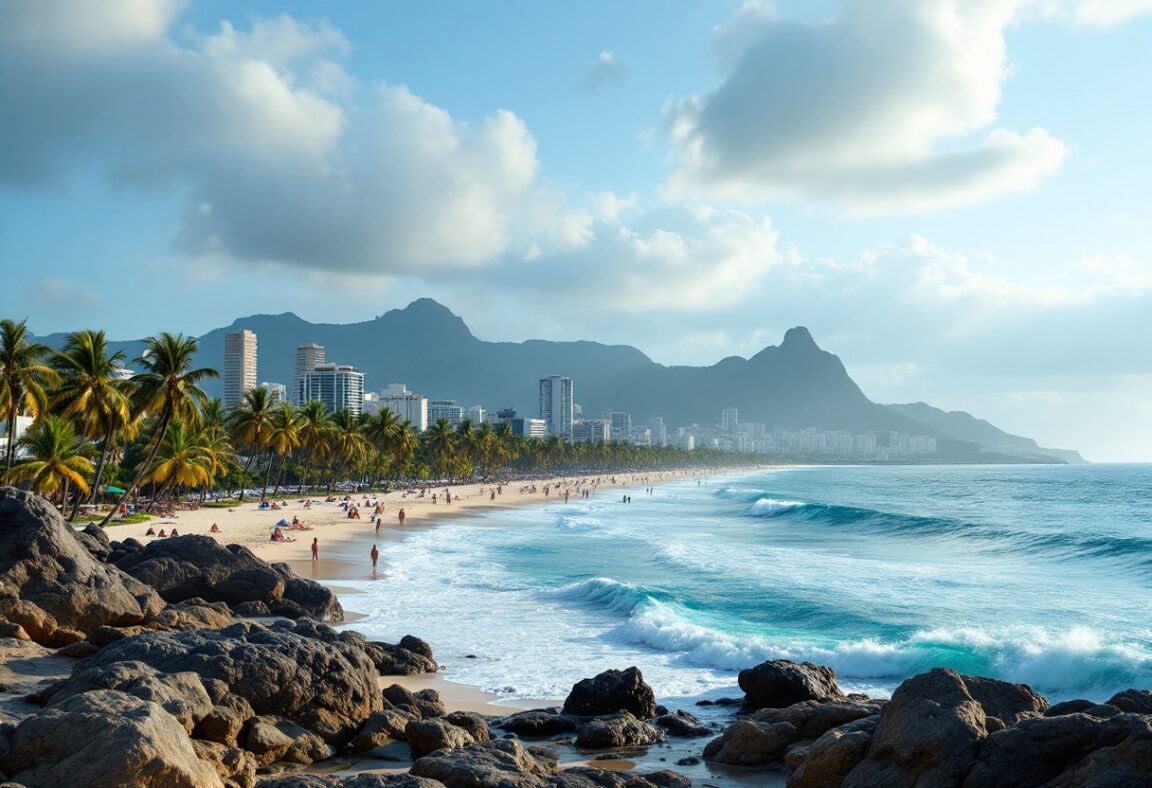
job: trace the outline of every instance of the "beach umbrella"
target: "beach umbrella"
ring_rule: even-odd
[[[107,494],[116,495],[120,495],[126,492],[124,489],[114,486],[107,486],[104,491]]]

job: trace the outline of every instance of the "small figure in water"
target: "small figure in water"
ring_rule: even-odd
[[[370,553],[373,570],[376,568],[379,556],[379,552],[377,546],[373,545]]]
[[[318,560],[318,538],[315,537],[311,546],[312,558],[313,562]]]

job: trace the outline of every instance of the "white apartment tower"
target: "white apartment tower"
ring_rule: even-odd
[[[224,343],[223,405],[227,409],[234,409],[242,403],[245,393],[255,388],[257,384],[257,336],[253,331],[242,330],[237,332],[225,334]]]
[[[304,373],[301,388],[302,402],[317,400],[323,402],[330,413],[344,409],[350,410],[354,416],[360,416],[363,411],[364,393],[364,375],[351,366],[331,364],[322,364]]]
[[[571,439],[573,428],[573,382],[571,378],[557,375],[552,375],[539,381],[539,417],[546,422],[549,434],[558,435],[566,439]]]
[[[326,359],[324,346],[313,343],[297,347],[294,374],[292,383],[291,398],[294,404],[300,405],[310,401],[304,395],[303,387],[305,374],[313,370],[318,366],[324,364]]]
[[[400,422],[408,421],[416,432],[422,432],[427,429],[429,421],[428,404],[428,398],[407,390],[406,386],[402,383],[391,383],[386,389],[375,396],[373,400],[373,409],[378,412],[386,408],[394,413]]]
[[[722,410],[721,429],[726,432],[734,431],[738,423],[738,409],[734,407],[729,407]]]

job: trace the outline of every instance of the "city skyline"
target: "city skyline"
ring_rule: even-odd
[[[1007,429],[1106,460],[1148,460],[1152,438],[1152,365],[1147,314],[1152,313],[1152,224],[1147,197],[1152,106],[1138,98],[1152,79],[1150,4],[1093,0],[949,0],[609,3],[547,9],[528,3],[359,6],[299,0],[257,5],[203,0],[115,0],[99,4],[50,0],[0,6],[0,100],[9,111],[0,153],[0,258],[9,277],[0,308],[42,335],[97,324],[119,339],[166,330],[199,335],[244,313],[293,311],[314,322],[355,322],[420,296],[435,296],[489,340],[563,339],[634,345],[664,364],[710,364],[732,355],[749,356],[790,325],[807,325],[832,344],[876,402],[921,401],[978,414]]]

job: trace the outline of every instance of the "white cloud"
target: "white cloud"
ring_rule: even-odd
[[[1085,25],[1102,28],[1109,28],[1118,26],[1138,17],[1152,12],[1152,0],[1080,0],[1075,6],[1075,19]]]
[[[120,183],[136,187],[177,189],[188,197],[178,242],[194,255],[378,273],[480,265],[514,247],[551,217],[524,205],[535,202],[536,143],[519,117],[500,110],[478,123],[464,123],[398,85],[358,86],[333,59],[348,51],[348,41],[327,23],[303,24],[287,17],[254,21],[246,32],[225,23],[212,35],[187,34],[182,45],[173,33],[176,5],[159,0],[105,4],[4,4],[0,9],[0,100],[10,121],[0,129],[0,182],[27,186],[60,180],[76,163],[96,163]]]
[[[1003,32],[1021,6],[1019,0],[881,0],[847,0],[837,20],[815,27],[785,21],[756,3],[746,4],[733,21],[717,29],[716,39],[731,67],[725,81],[711,92],[690,96],[668,106],[665,112],[680,166],[665,186],[672,197],[702,194],[743,201],[815,199],[864,213],[934,209],[1028,188],[1059,167],[1065,155],[1064,144],[1039,127],[1023,133],[992,128],[1008,67]]]

